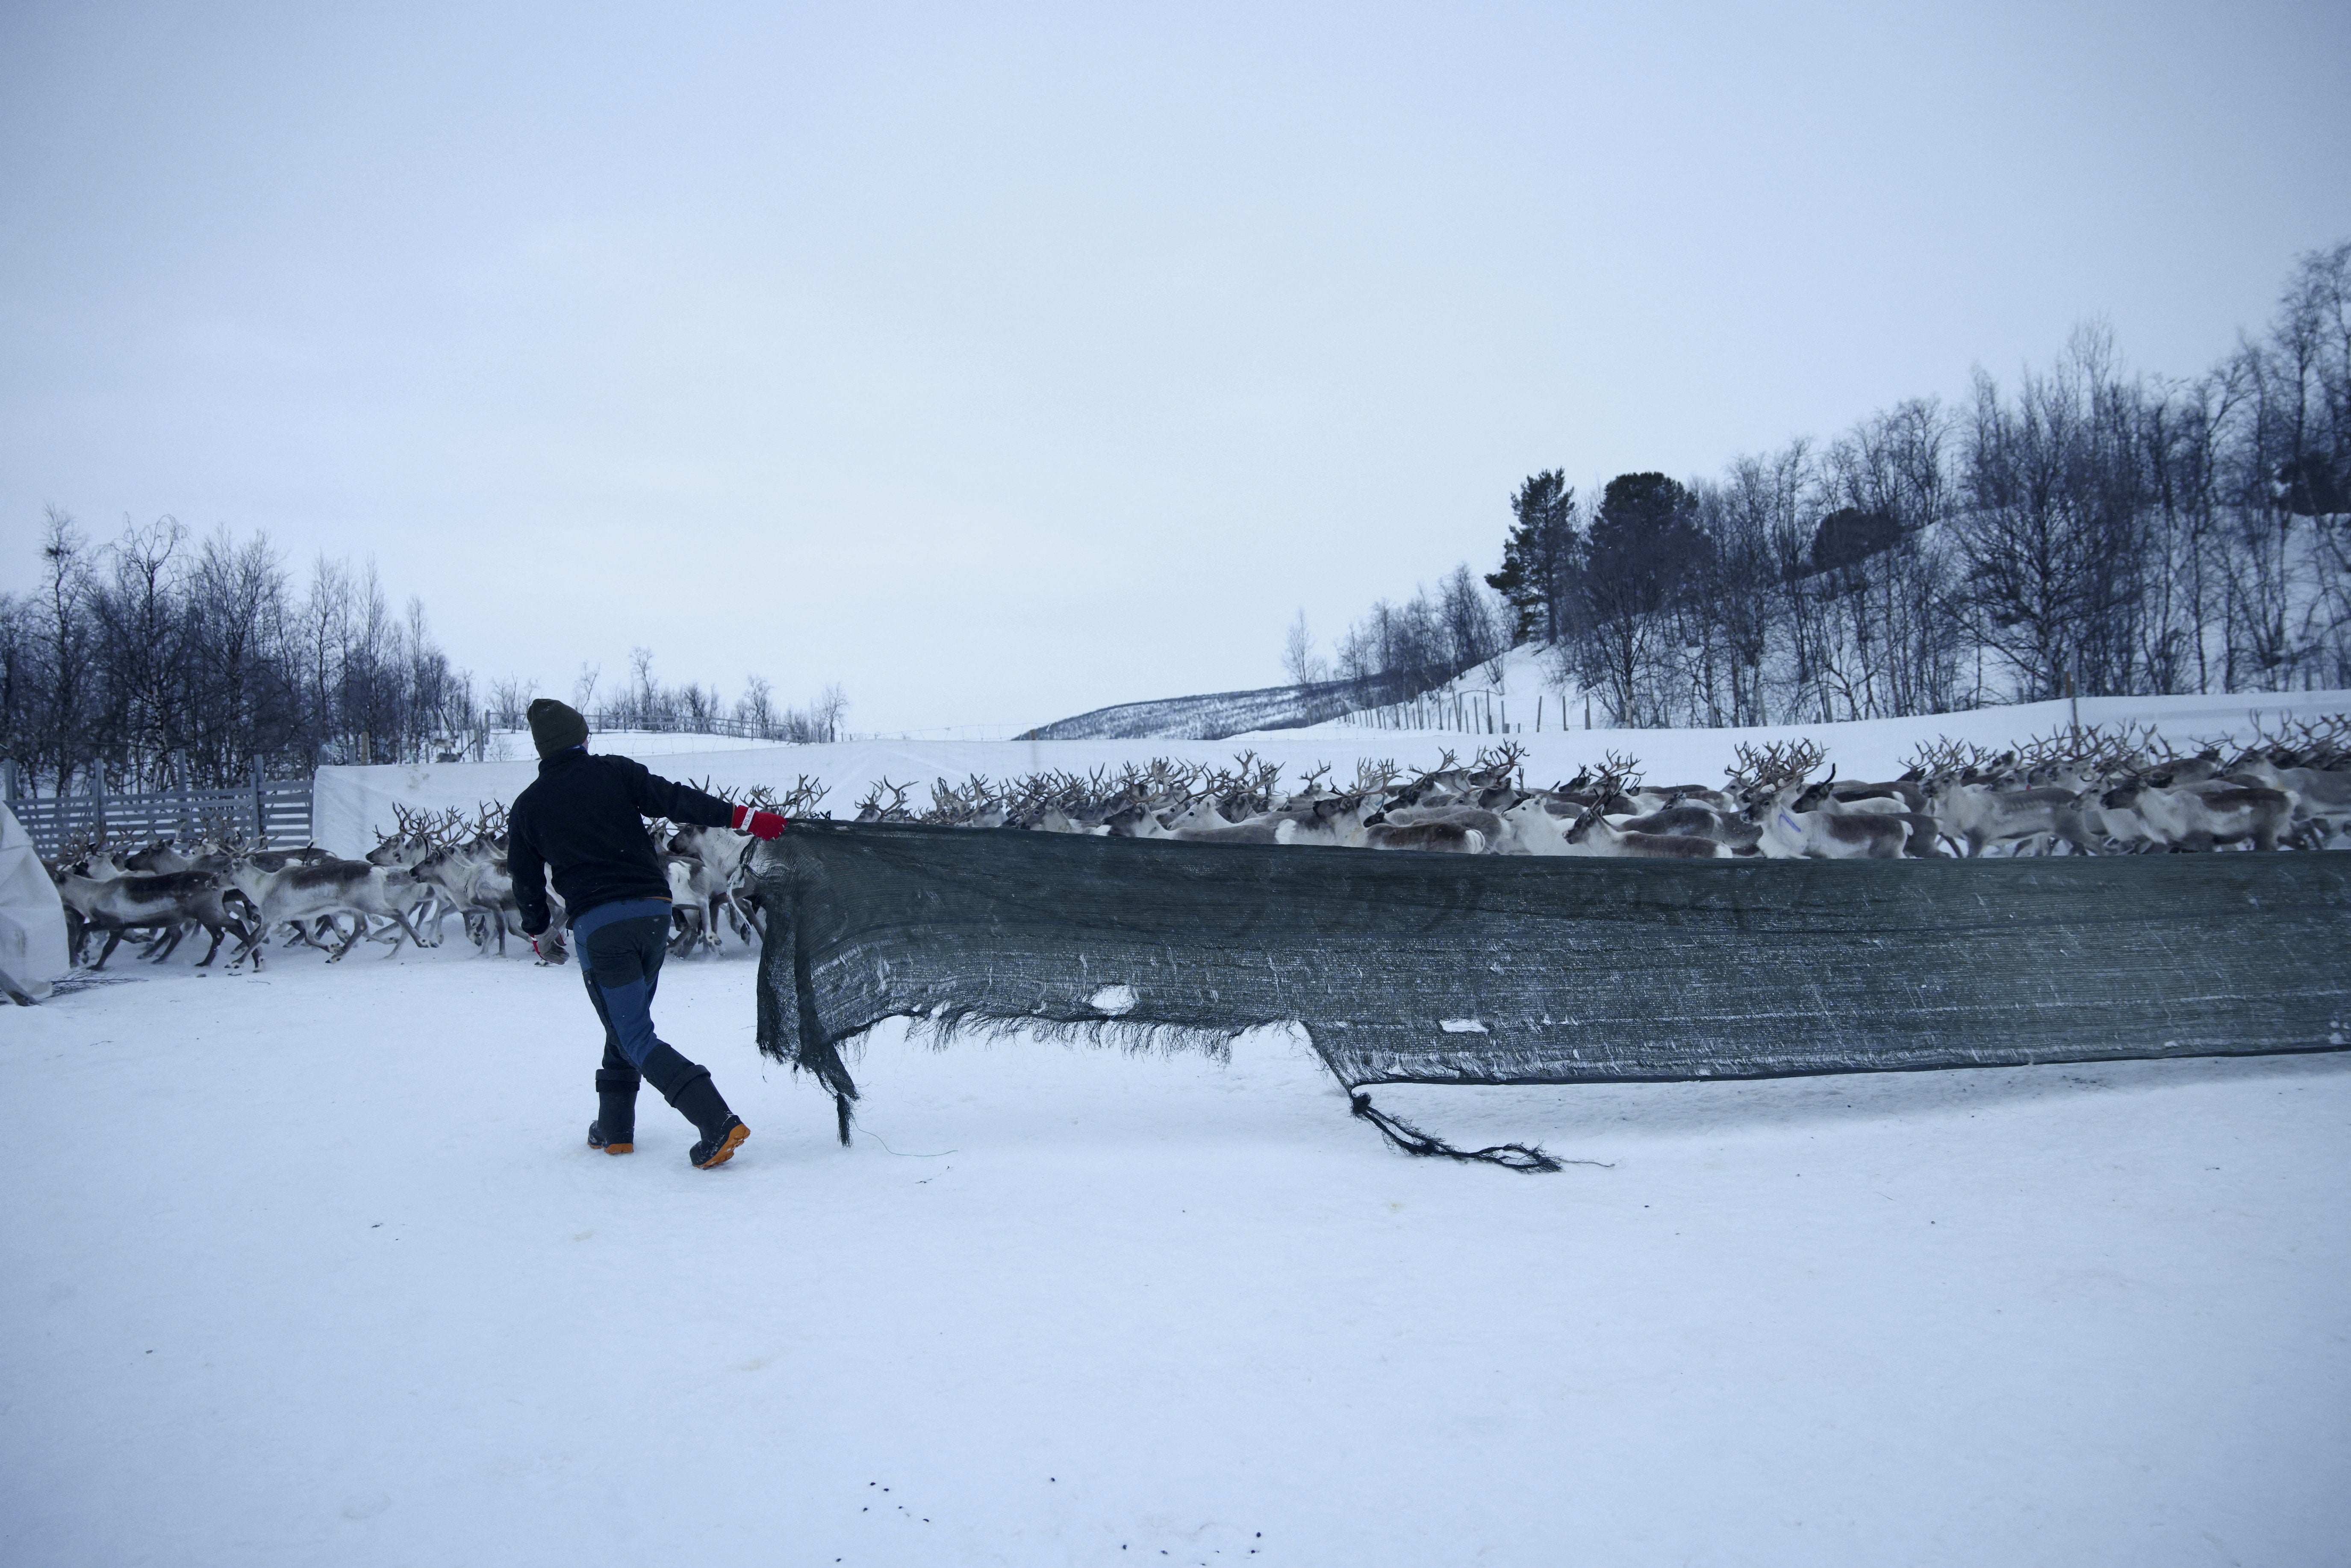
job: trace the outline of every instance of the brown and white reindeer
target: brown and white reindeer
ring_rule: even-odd
[[[151,931],[161,938],[146,956],[155,962],[170,956],[188,930],[200,926],[209,931],[213,942],[197,967],[210,965],[225,936],[234,935],[249,950],[259,936],[246,919],[243,898],[219,875],[201,871],[184,871],[163,874],[91,878],[68,870],[57,877],[59,896],[70,916],[69,945],[73,959],[78,962],[89,935],[104,932],[107,939],[91,969],[100,969],[131,931]]]
[[[1798,817],[1813,811],[1833,815],[1881,817],[1903,822],[1911,830],[1904,853],[1927,859],[1941,854],[1939,823],[1924,810],[1911,810],[1907,791],[1913,788],[1906,782],[1896,787],[1874,784],[1858,785],[1851,794],[1837,787],[1834,765],[1828,777],[1801,792],[1789,809]]]
[[[378,829],[379,843],[363,855],[368,863],[383,867],[412,868],[445,843],[438,831],[443,825],[440,819],[422,810],[413,810],[396,803],[392,807],[396,823],[394,832],[385,835]]]
[[[1910,821],[1877,812],[1843,813],[1797,810],[1798,801],[1808,792],[1808,775],[1824,760],[1824,751],[1816,742],[1800,740],[1756,746],[1740,745],[1733,772],[1745,820],[1759,829],[1757,847],[1768,858],[1896,859],[1905,854],[1915,829]]]
[[[2174,852],[2207,851],[2224,845],[2245,844],[2261,851],[2274,851],[2292,821],[2293,802],[2284,791],[2258,786],[2231,786],[2219,781],[2200,787],[2161,788],[2139,777],[2112,788],[2097,802],[2110,821],[2122,812],[2137,818],[2145,836]]]
[[[1417,803],[1390,806],[1381,816],[1384,822],[1399,829],[1427,823],[1446,823],[1477,831],[1484,840],[1487,852],[1526,852],[1519,843],[1514,820],[1509,815],[1526,796],[1516,781],[1524,750],[1515,743],[1506,743],[1496,748],[1481,751],[1471,768],[1458,771],[1461,782],[1458,790],[1444,790],[1425,780],[1408,792]]]
[[[2276,751],[2249,750],[2231,767],[2231,779],[2276,790],[2289,797],[2291,819],[2297,833],[2315,830],[2315,837],[2322,842],[2351,823],[2351,772],[2302,764],[2297,754],[2280,748]]]
[[[434,946],[439,945],[441,926],[450,914],[458,914],[477,949],[486,952],[494,939],[502,956],[509,926],[519,929],[519,911],[507,866],[503,809],[486,804],[480,808],[471,833],[444,831],[442,842],[411,868],[419,884],[435,894],[428,912],[413,916],[420,930],[430,931]]]
[[[1726,811],[1687,800],[1643,814],[1616,817],[1610,825],[1621,831],[1705,838],[1723,844],[1734,852],[1755,850],[1761,830],[1734,810]],[[1726,800],[1729,798],[1722,791],[1711,791]]]
[[[715,932],[723,918],[733,928],[738,939],[748,941],[758,928],[757,905],[748,896],[746,869],[756,839],[727,828],[689,825],[679,828],[669,841],[668,848],[692,863],[689,894],[700,904],[706,927]]]
[[[288,923],[307,931],[319,918],[351,917],[353,929],[330,954],[329,962],[340,961],[368,931],[370,919],[388,919],[402,936],[421,948],[425,946],[409,917],[427,895],[409,869],[374,866],[360,861],[291,862],[272,872],[253,860],[235,862],[228,873],[231,880],[256,909],[261,933]],[[262,940],[258,935],[232,963],[258,955]],[[394,936],[388,956],[397,951],[400,936]]]
[[[1547,812],[1523,813],[1518,821],[1528,852],[1604,857],[1684,860],[1728,858],[1733,852],[1729,844],[1708,836],[1649,831],[1623,824],[1639,819],[1635,814],[1619,813],[1619,821],[1612,821],[1608,807],[1639,798],[1639,780],[1631,759],[1611,753],[1605,765],[1591,783],[1592,802],[1563,830]]]
[[[1301,807],[1286,809],[1277,831],[1277,841],[1284,845],[1348,848],[1364,848],[1369,795],[1353,791],[1337,794],[1319,795]]]
[[[2064,841],[2078,853],[2096,853],[2097,842],[2084,811],[2082,798],[2064,787],[2001,788],[1961,775],[1933,775],[1922,786],[1933,818],[1942,835],[1963,846],[1969,856],[1979,856],[1994,844],[2014,846],[2040,841]]]

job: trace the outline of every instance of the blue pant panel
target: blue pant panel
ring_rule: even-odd
[[[618,987],[597,987],[603,1004],[601,1009],[619,1045],[622,1055],[633,1066],[642,1070],[644,1060],[656,1041],[650,1007],[653,988],[642,978]]]
[[[579,936],[583,978],[600,1019],[605,1024],[608,1059],[615,1052],[632,1067],[642,1070],[645,1058],[658,1041],[650,1012],[669,935],[668,905],[663,904],[658,914],[603,920]]]

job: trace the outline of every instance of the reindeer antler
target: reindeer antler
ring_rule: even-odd
[[[781,798],[770,802],[778,812],[789,817],[815,816],[817,807],[829,793],[829,788],[817,779],[803,774],[797,777],[795,784]]]
[[[1607,786],[1607,793],[1623,793],[1637,788],[1642,775],[1638,759],[1611,750],[1604,753],[1599,779]]]
[[[1825,749],[1818,743],[1803,738],[1755,746],[1740,743],[1735,749],[1736,766],[1725,772],[1735,781],[1743,781],[1757,787],[1775,787],[1804,779],[1825,759]]]
[[[907,793],[912,785],[894,785],[883,776],[859,803],[859,821],[900,821],[912,820],[905,808]],[[885,792],[892,797],[885,806],[883,799]]]
[[[1514,741],[1505,740],[1494,747],[1479,749],[1477,758],[1477,770],[1489,785],[1512,783],[1518,780],[1523,760],[1527,754],[1525,746]]]

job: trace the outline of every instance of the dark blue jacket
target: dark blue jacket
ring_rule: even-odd
[[[710,794],[653,775],[643,765],[623,756],[590,755],[582,747],[573,747],[541,761],[538,779],[517,796],[508,812],[509,869],[525,933],[535,936],[546,930],[551,920],[544,888],[549,872],[572,921],[597,904],[619,900],[669,896],[669,883],[643,821],[656,816],[682,825],[730,826],[733,808]]]

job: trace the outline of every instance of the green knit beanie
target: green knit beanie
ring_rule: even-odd
[[[538,753],[543,758],[569,748],[585,744],[589,735],[587,722],[577,710],[559,701],[542,697],[531,702],[527,711],[527,719]]]

